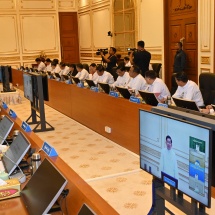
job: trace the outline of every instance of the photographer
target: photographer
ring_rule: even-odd
[[[115,54],[116,52],[116,48],[112,47],[110,47],[109,51],[109,55],[110,56],[106,57],[103,52],[100,52],[103,62],[106,62],[107,64],[106,71],[107,71],[112,74],[112,68],[115,67],[116,67],[117,62],[117,58]]]
[[[144,41],[138,41],[137,46],[137,50],[131,52],[129,58],[130,56],[130,61],[133,66],[133,64],[137,66],[141,69],[141,74],[144,78],[145,76],[145,72],[149,70],[149,63],[151,59],[151,54],[147,51],[144,48],[145,44]]]

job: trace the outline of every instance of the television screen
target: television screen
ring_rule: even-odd
[[[168,184],[208,207],[210,207],[211,189],[211,146],[212,132],[210,128],[197,124],[193,124],[163,115],[146,111],[140,110],[140,167],[144,170]]]
[[[30,74],[24,73],[23,74],[24,90],[24,97],[31,101],[32,103],[33,101],[33,89],[32,76]]]
[[[47,214],[48,212],[56,201],[59,196],[62,192],[64,188],[67,183],[67,181],[64,177],[54,166],[50,161],[45,158],[44,160],[31,178],[23,189],[20,194],[28,211],[30,215],[36,215]]]
[[[0,122],[0,145],[4,143],[4,141],[7,137],[11,130],[14,124],[15,123],[6,116],[4,116],[2,120]]]
[[[10,66],[1,66],[0,73],[1,73],[0,75],[3,86],[3,91],[5,92],[9,92],[14,91],[10,89],[10,81],[12,81],[12,74],[11,70],[12,71]]]

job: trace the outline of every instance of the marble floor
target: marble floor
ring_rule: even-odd
[[[152,176],[140,169],[139,156],[122,147],[66,116],[48,106],[45,106],[46,117],[46,121],[56,128],[54,131],[42,132],[36,133],[39,137],[53,146],[56,150],[61,158],[73,169],[101,196],[121,215],[144,215],[148,213],[150,209],[152,201]],[[22,102],[21,104],[9,105],[9,108],[15,111],[18,117],[22,120],[26,120],[30,115],[30,102],[23,97],[23,93],[20,91]],[[212,198],[212,208],[207,210],[207,214],[214,214],[215,206],[215,200]],[[171,209],[176,214],[185,214],[167,203],[167,207]]]

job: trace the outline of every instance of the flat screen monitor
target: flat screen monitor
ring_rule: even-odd
[[[3,155],[2,159],[5,170],[10,176],[19,164],[25,155],[28,151],[31,145],[30,143],[26,138],[20,131],[17,137],[16,137],[12,143],[9,148]]]
[[[194,124],[164,115],[156,113],[140,110],[140,167],[147,172],[160,179],[171,186],[174,187],[204,205],[210,208],[211,200],[211,158],[212,136],[212,131],[210,127],[206,127],[199,124]]]
[[[98,84],[106,94],[109,94],[110,90],[110,88],[109,84],[105,83],[98,82]]]
[[[146,104],[152,105],[153,106],[157,106],[159,102],[158,101],[154,93],[149,92],[145,91],[139,91],[141,97],[142,97]]]
[[[3,92],[9,92],[14,91],[16,90],[11,90],[10,87],[10,82],[12,82],[12,71],[11,66],[0,66],[0,73],[1,73],[0,75],[3,86]]]
[[[4,116],[2,120],[0,122],[0,145],[4,143],[4,141],[7,137],[11,130],[14,124],[15,123],[6,116]]]
[[[24,97],[31,101],[32,103],[33,101],[33,89],[32,76],[30,74],[24,73],[23,74],[24,93]]]
[[[116,88],[123,97],[123,98],[128,99],[130,99],[131,94],[127,88],[121,87],[116,86]]]
[[[199,111],[199,109],[195,101],[191,100],[188,100],[177,98],[172,97],[173,100],[176,106],[183,108],[190,109],[195,111]]]
[[[49,160],[45,158],[44,160],[31,178],[23,189],[20,194],[25,206],[30,214],[32,215],[36,215],[47,214],[48,212],[54,204],[59,196],[62,192],[67,182],[66,178],[59,172]]]

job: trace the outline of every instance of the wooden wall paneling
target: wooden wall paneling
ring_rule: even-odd
[[[19,2],[20,10],[52,10],[56,9],[56,2],[58,1],[52,0],[35,0],[31,1],[27,0],[22,0],[20,1]]]
[[[61,57],[62,61],[66,62],[75,63],[79,62],[79,47],[78,28],[77,13],[75,12],[60,12],[59,15],[60,36],[61,46]]]
[[[17,0],[1,0],[0,3],[0,12],[1,10],[5,12],[5,11],[14,10],[16,7],[15,1]]]

